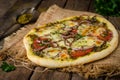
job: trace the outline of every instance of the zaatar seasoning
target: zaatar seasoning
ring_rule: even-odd
[[[32,14],[23,14],[19,16],[17,20],[18,22],[18,23],[22,24],[26,24],[30,22],[31,21],[33,17]]]

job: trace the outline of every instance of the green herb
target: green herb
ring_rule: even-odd
[[[52,32],[52,34],[60,34],[60,32],[59,31],[56,31]]]
[[[41,43],[38,45],[42,46],[46,45]]]
[[[70,54],[72,50],[72,48],[68,48],[68,53]]]
[[[78,34],[76,34],[75,37],[76,41],[77,40],[83,37],[82,35]]]
[[[76,20],[80,20],[80,17],[75,17],[72,19],[71,20],[75,21]]]
[[[46,45],[49,47],[52,45],[48,44]]]
[[[46,27],[50,27],[55,25],[57,23],[53,22],[55,23],[50,23],[46,24]]]
[[[102,50],[107,48],[108,46],[108,44],[106,42],[104,43],[100,46],[98,47],[94,47],[94,52],[98,52]]]
[[[120,0],[95,0],[95,8],[96,12],[102,15],[107,16],[120,16]]]
[[[92,24],[93,23],[98,22],[97,18],[95,17],[97,16],[93,16],[90,20]]]
[[[1,66],[0,67],[3,71],[8,72],[15,70],[16,67],[7,63],[8,62],[3,62]]]

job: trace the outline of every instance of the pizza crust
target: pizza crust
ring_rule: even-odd
[[[64,59],[64,61],[49,59],[43,58],[38,56],[34,54],[33,55],[32,49],[29,45],[29,42],[31,42],[29,38],[25,36],[23,41],[26,49],[27,51],[27,57],[33,62],[41,66],[47,67],[50,68],[59,68],[68,66],[72,66],[76,65],[89,63],[103,58],[107,56],[113,52],[111,51],[114,51],[118,44],[118,35],[117,31],[114,27],[109,21],[102,17],[97,17],[97,18],[99,21],[107,23],[108,27],[108,29],[110,29],[113,33],[113,37],[111,41],[110,42],[111,47],[110,45],[109,47],[105,49],[100,52],[97,52],[93,54],[92,53],[89,55],[85,55],[87,56],[80,57],[74,60],[65,61]],[[32,31],[27,34],[30,34],[34,32],[34,31],[33,29]]]

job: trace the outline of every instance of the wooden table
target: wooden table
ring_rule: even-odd
[[[36,7],[39,12],[41,12],[45,10],[49,7],[54,4],[56,4],[61,7],[68,9],[82,11],[86,11],[95,12],[93,5],[94,5],[94,1],[92,0],[0,0],[0,34],[5,34],[9,35],[11,32],[15,32],[17,30],[21,27],[23,27],[20,25],[15,23],[16,16],[24,9],[29,8],[33,6],[37,6]],[[16,68],[16,70],[11,72],[5,72],[0,69],[0,80],[85,80],[82,77],[77,74],[73,73],[66,73],[55,71],[47,71],[43,73],[39,73],[37,72],[31,71],[25,68]],[[106,16],[106,18],[114,24],[116,28],[120,27],[120,18],[116,17],[110,17]],[[117,77],[113,77],[109,80],[120,80],[120,77],[118,76]],[[0,44],[0,48],[3,43],[3,38],[7,36],[6,35],[1,39]],[[103,76],[102,78],[96,79],[97,80],[104,80]],[[35,70],[39,70],[39,68],[38,67],[34,67]],[[90,80],[92,80],[91,78]],[[95,80],[94,78],[93,80]]]

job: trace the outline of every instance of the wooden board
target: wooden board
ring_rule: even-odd
[[[0,70],[0,80],[14,80],[12,79],[16,80],[21,79],[19,80],[64,80],[62,79],[67,80],[85,80],[82,77],[77,74],[73,73],[67,73],[56,71],[49,71],[42,74],[43,73],[39,73],[32,71],[29,70],[24,68],[18,67],[17,70],[13,71],[9,73],[4,72]],[[39,10],[41,11],[39,12],[44,11],[51,5],[56,3],[58,5],[64,8],[76,10],[90,11],[94,12],[93,5],[93,0],[74,0],[76,1],[72,0],[74,1],[70,0],[59,0],[61,1],[55,0],[41,0],[40,4],[39,5],[38,10]],[[117,30],[120,24],[119,23],[120,19],[118,18],[110,17],[109,19],[117,28]],[[22,39],[18,38],[19,39],[12,38],[13,40],[10,41],[16,40],[10,44],[13,44],[18,46],[20,46],[16,44],[16,41],[20,43],[17,44],[22,43],[18,41]],[[108,79],[110,80],[118,80],[120,79],[119,75],[118,77],[114,77]],[[96,79],[88,79],[91,80],[103,80],[105,79],[103,76],[102,78]],[[21,29],[27,32],[31,27],[30,25],[30,27],[26,29]],[[35,70],[41,70],[41,68],[40,67],[36,67]],[[21,33],[19,30],[17,35],[19,35]],[[6,45],[8,46],[6,48],[10,47],[10,45]],[[13,22],[11,19],[10,23]],[[11,4],[12,2],[14,0],[11,0]],[[9,20],[8,22],[5,22],[9,24]],[[16,2],[15,5],[17,5]],[[24,33],[21,34],[24,35]],[[23,5],[22,7],[24,8]],[[26,1],[28,0],[24,0]],[[20,51],[19,49],[18,51]],[[25,5],[26,7],[26,4]],[[76,4],[78,5],[75,5]],[[21,73],[23,74],[20,74]],[[12,75],[13,74],[15,75]],[[59,79],[58,78],[59,76]]]
[[[5,35],[6,32],[10,29],[11,29],[11,27],[15,25],[17,23],[16,20],[17,16],[20,15],[23,10],[26,9],[34,7],[40,2],[38,1],[42,1],[40,0],[17,0],[14,6],[9,9],[4,15],[4,17],[3,15],[0,19],[1,23],[0,21],[0,38],[1,40],[1,36]]]
[[[26,56],[25,53],[26,55],[25,51],[24,46],[22,42],[22,39],[25,34],[31,29],[36,26],[39,26],[46,23],[55,21],[66,17],[78,15],[83,14],[81,15],[85,14],[83,15],[87,14],[96,15],[96,14],[85,12],[76,11],[66,10],[60,8],[55,5],[56,6],[53,6],[46,11],[46,13],[42,14],[41,15],[36,23],[37,24],[26,26],[26,28],[23,28],[15,34],[11,35],[10,37],[6,38],[4,48],[5,51],[7,48],[7,53],[15,57],[24,58],[23,56]],[[38,73],[41,75],[36,75],[37,73],[32,71],[31,74],[33,74],[31,78],[31,80],[33,80],[39,78],[39,77],[44,80],[44,79],[46,80],[46,75],[51,80],[55,78],[57,79],[54,75],[64,76],[65,76],[65,80],[68,80],[72,77],[70,76],[75,76],[76,74],[67,73],[51,70],[50,71],[48,70],[49,71],[42,73]],[[92,75],[89,72],[90,71],[92,71],[92,69],[94,73],[94,70],[97,71],[97,70],[93,68],[96,68],[97,65],[98,68],[98,72],[100,67],[101,69],[105,65],[107,65],[108,68],[109,66],[108,70],[112,68],[110,67],[113,67],[118,68],[114,66],[120,61],[118,61],[114,59],[114,64],[110,65],[109,62],[106,62],[111,60],[109,60],[110,58],[109,56],[108,58],[104,59],[103,60],[92,63],[85,66],[84,65],[84,69],[83,69],[85,73],[84,76],[85,76],[89,77],[85,74],[87,74]],[[96,75],[92,74],[93,77],[94,76],[99,76],[100,74],[100,72],[97,73],[99,74],[96,73]],[[39,67],[36,67],[35,70],[37,69],[41,69],[40,70],[43,68]],[[118,58],[120,56],[117,56],[113,55],[115,56],[111,58],[115,58],[114,57]],[[71,67],[71,72],[74,72],[74,69],[73,71]],[[107,70],[107,68],[106,68],[102,70]],[[48,76],[50,76],[52,75],[54,76],[51,77]],[[13,42],[14,43],[9,43],[9,42]],[[71,78],[74,80],[74,77]],[[57,14],[54,12],[58,12]],[[79,72],[81,71],[77,71],[75,72]],[[75,69],[79,70],[78,68]],[[14,41],[14,42],[12,41],[13,39]],[[115,69],[118,70],[120,69]],[[80,69],[82,69],[81,67]],[[11,52],[13,53],[10,53]],[[79,79],[79,76],[78,77]]]
[[[91,0],[69,0],[65,6],[66,9],[69,9],[83,11],[88,11],[90,3]],[[79,3],[85,3],[83,4],[79,5],[81,4]]]

